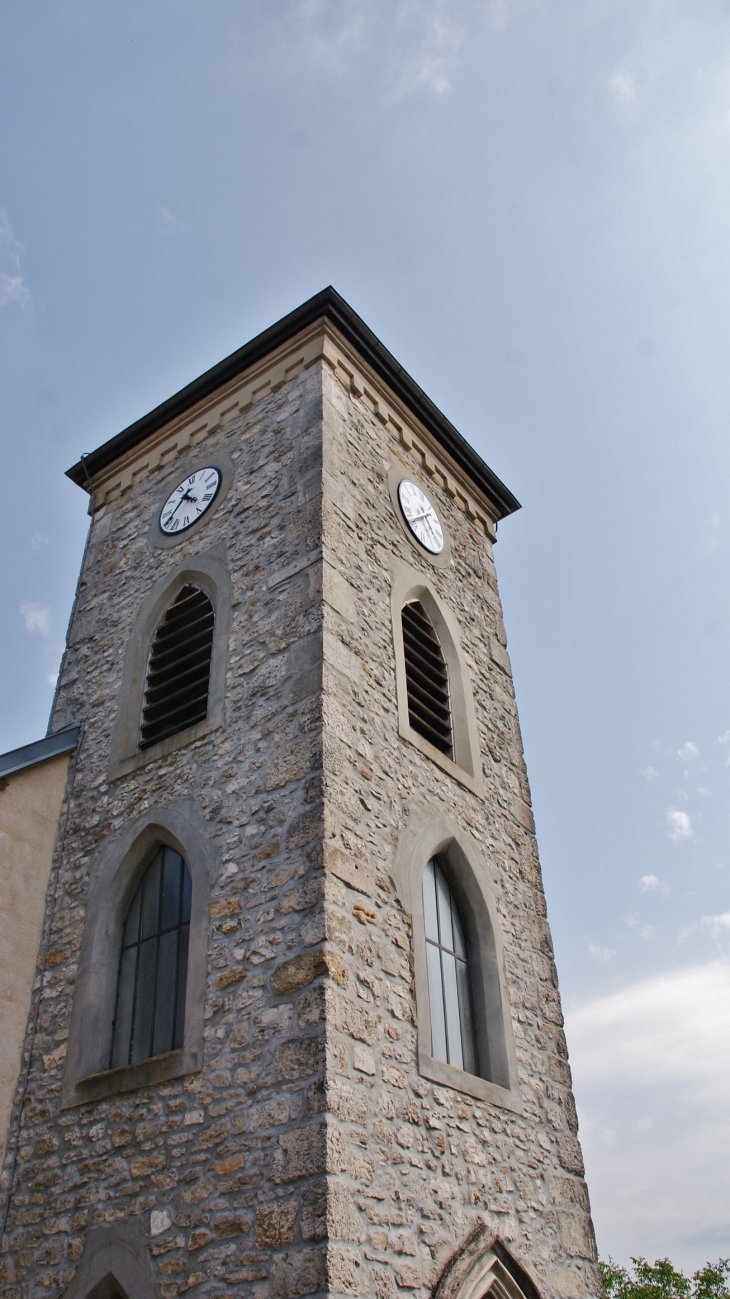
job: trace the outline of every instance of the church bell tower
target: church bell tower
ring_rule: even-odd
[[[74,749],[58,819],[28,1019],[2,1170],[6,1208],[0,1274],[9,1299],[178,1299],[292,1299],[320,1296],[427,1299],[580,1299],[601,1294],[558,991],[493,556],[496,524],[519,504],[336,291],[328,288],[75,465],[68,474],[88,494],[91,525],[48,737],[53,753]]]

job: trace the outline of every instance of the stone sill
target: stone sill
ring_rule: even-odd
[[[474,1075],[465,1072],[449,1064],[436,1059],[419,1049],[419,1073],[433,1082],[471,1096],[479,1100],[519,1113],[523,1112],[521,1100],[514,1091]]]
[[[76,1081],[68,1098],[64,1097],[62,1108],[66,1109],[81,1104],[157,1084],[198,1071],[200,1067],[196,1052],[182,1048],[134,1064],[94,1073]]]

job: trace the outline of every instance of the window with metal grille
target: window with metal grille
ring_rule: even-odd
[[[191,878],[184,859],[170,847],[162,847],[146,870],[135,891],[124,922],[109,1068],[127,1065],[182,1047],[183,1042],[191,899]]]
[[[453,757],[452,730],[447,666],[436,632],[423,606],[417,601],[403,605],[402,622],[409,720],[412,728],[449,757]]]
[[[469,963],[463,925],[451,888],[438,862],[433,858],[426,867],[423,879],[423,897],[431,1028],[431,1055],[471,1074],[478,1074],[477,1052],[474,1033]]]
[[[156,631],[149,660],[141,728],[140,749],[144,749],[205,719],[207,715],[210,672],[214,625],[214,611],[208,596],[197,587],[185,586],[165,614]]]

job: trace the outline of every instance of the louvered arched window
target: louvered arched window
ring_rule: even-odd
[[[431,1053],[433,1057],[475,1075],[479,1073],[474,1029],[469,959],[463,924],[452,890],[437,859],[433,859],[427,864],[423,878],[423,901],[431,1027]]]
[[[183,588],[165,614],[156,631],[149,656],[139,749],[145,749],[206,719],[207,713],[214,625],[214,611],[209,597],[199,588],[188,585]]]
[[[449,758],[453,758],[453,745],[448,673],[445,658],[436,632],[421,602],[415,601],[403,605],[402,622],[409,720],[412,728]]]
[[[191,900],[191,880],[187,865],[179,853],[166,846],[161,847],[139,882],[125,917],[120,958],[109,1068],[132,1064],[179,1048],[183,1043]]]

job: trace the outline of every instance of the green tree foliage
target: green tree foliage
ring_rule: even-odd
[[[667,1258],[657,1260],[652,1264],[642,1257],[632,1258],[633,1274],[625,1268],[618,1265],[610,1258],[607,1263],[599,1263],[605,1299],[730,1299],[728,1284],[730,1277],[730,1259],[720,1260],[714,1265],[709,1263],[694,1272],[691,1278],[676,1269]]]

